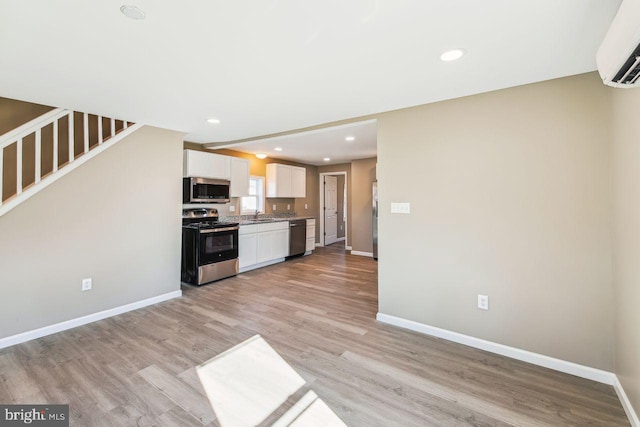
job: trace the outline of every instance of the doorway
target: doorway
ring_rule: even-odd
[[[347,191],[347,171],[340,171],[338,172],[324,172],[319,174],[320,192],[320,204],[319,220],[320,226],[320,246],[326,246],[337,242],[344,241],[346,246],[348,245],[347,238],[347,206],[348,202]]]

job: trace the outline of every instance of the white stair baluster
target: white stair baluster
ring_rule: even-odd
[[[116,129],[116,119],[111,119],[96,115],[98,122],[98,141],[91,150],[91,141],[89,113],[82,113],[83,136],[83,146],[84,152],[76,153],[75,114],[72,110],[55,109],[0,136],[0,217],[13,209],[36,194],[41,190],[110,147],[144,126],[122,120],[123,125],[121,129]],[[6,198],[7,193],[2,191],[7,182],[4,175],[4,148],[16,144],[16,181],[15,192],[12,197]],[[26,186],[23,178],[24,166],[24,161],[32,161],[24,157],[24,140],[34,134],[34,155],[35,159],[33,185]],[[43,135],[42,130],[51,124],[53,133],[52,142],[52,166],[51,173],[44,174],[48,164],[43,168]],[[65,141],[60,141],[60,120],[68,120],[68,162],[62,166],[58,165],[61,161],[59,153],[61,146]],[[106,125],[111,127],[110,132],[105,128],[104,119],[110,122]],[[68,167],[72,162],[76,162],[72,167]],[[111,136],[104,137],[105,132]]]
[[[3,200],[3,178],[4,174],[3,163],[3,156],[4,148],[0,146],[0,206],[2,206]]]
[[[42,128],[39,128],[35,133],[35,183],[39,183],[41,179],[41,159],[42,143],[41,132]]]
[[[21,194],[22,192],[22,153],[23,149],[22,145],[23,139],[19,138],[17,141],[17,157],[16,155],[17,163],[16,168],[17,172],[16,181],[16,186],[17,194]]]
[[[74,113],[75,112],[71,111],[68,116],[69,120],[68,144],[69,146],[69,156],[68,154],[69,163],[72,163],[75,159],[74,136]]]
[[[58,119],[56,119],[53,123],[53,161],[52,170],[54,174],[58,169]]]
[[[102,116],[97,116],[98,118],[98,143],[100,146],[103,142],[103,131]]]
[[[86,154],[89,150],[89,129],[88,114],[84,112],[83,117],[83,129],[84,149],[84,153]]]

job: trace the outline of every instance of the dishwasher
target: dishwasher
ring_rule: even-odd
[[[303,220],[293,220],[289,221],[290,230],[289,231],[290,240],[289,245],[289,257],[293,257],[305,254],[306,244],[306,220],[302,219]]]

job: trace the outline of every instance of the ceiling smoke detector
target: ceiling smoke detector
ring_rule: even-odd
[[[144,12],[142,10],[135,6],[127,5],[123,5],[120,7],[120,11],[126,16],[131,19],[136,20],[144,20],[146,16]]]

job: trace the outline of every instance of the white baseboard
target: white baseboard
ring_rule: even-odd
[[[350,250],[351,251],[352,250],[352,246],[345,246],[345,250]]]
[[[339,239],[338,237],[336,241],[344,241],[347,239],[344,237],[340,237]]]
[[[618,378],[616,377],[613,385],[617,395],[620,400],[623,407],[632,427],[640,427],[640,420],[631,403]]]
[[[373,258],[373,253],[371,252],[367,252],[357,251],[351,250],[351,255],[354,255],[368,257]]]
[[[155,304],[175,298],[179,297],[183,294],[181,290],[171,292],[128,304],[88,315],[58,323],[22,333],[0,339],[0,349],[4,348],[35,339],[70,329],[127,312]]]
[[[376,319],[382,322],[451,341],[530,363],[591,380],[610,385],[614,385],[617,379],[614,373],[586,366],[524,350],[454,332],[394,316],[381,313],[378,313]]]
[[[315,247],[323,247],[323,245],[319,243],[315,243]]]

